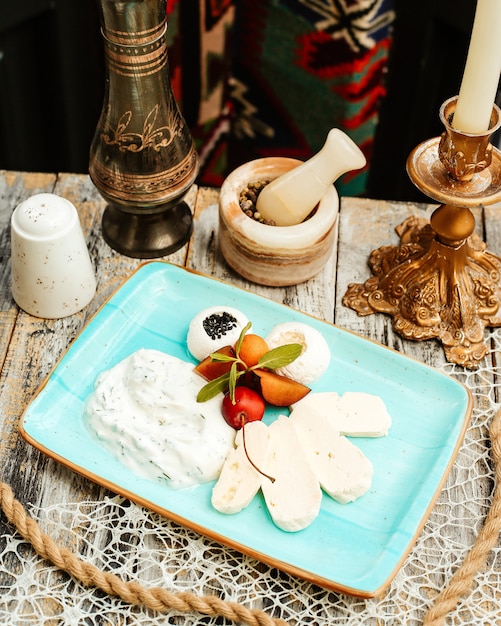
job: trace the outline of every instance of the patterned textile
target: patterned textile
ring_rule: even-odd
[[[371,159],[374,135],[381,101],[385,94],[384,80],[391,40],[391,29],[394,19],[393,0],[169,0],[170,70],[176,96],[194,136],[201,159],[200,184],[219,186],[229,171],[245,161],[269,155],[290,156],[305,160],[321,148],[331,127],[342,128],[360,147],[368,159],[368,167],[362,171],[349,173],[335,184],[341,195],[363,195]]]

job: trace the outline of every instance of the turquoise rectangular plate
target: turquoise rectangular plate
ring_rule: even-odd
[[[20,432],[27,441],[47,455],[105,487],[217,541],[285,571],[329,589],[363,597],[373,597],[386,589],[413,545],[439,493],[463,439],[472,408],[472,397],[466,387],[448,376],[377,343],[257,295],[165,262],[154,261],[142,265],[95,315],[77,337],[32,400],[20,421]],[[189,490],[176,491],[163,484],[138,477],[112,457],[89,433],[83,419],[83,407],[98,375],[141,347],[157,349],[194,363],[186,348],[186,339],[189,322],[202,308],[221,304],[241,309],[253,323],[253,332],[266,335],[275,324],[293,320],[306,322],[321,331],[332,351],[331,366],[312,391],[363,391],[381,396],[394,420],[388,437],[354,440],[375,466],[371,490],[351,504],[341,505],[324,494],[320,515],[306,530],[288,534],[273,525],[260,494],[238,515],[223,515],[210,505],[212,483]],[[266,421],[271,422],[279,412],[267,409]]]

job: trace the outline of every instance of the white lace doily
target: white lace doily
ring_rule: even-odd
[[[475,403],[471,423],[448,480],[416,544],[384,596],[376,599],[364,600],[328,591],[278,571],[202,537],[119,497],[96,501],[75,502],[44,508],[30,508],[29,512],[39,523],[43,531],[53,537],[73,536],[74,551],[83,559],[126,580],[135,580],[147,587],[163,587],[173,592],[190,591],[198,595],[216,595],[227,601],[237,602],[249,608],[258,608],[293,625],[329,626],[339,624],[362,626],[390,624],[419,625],[437,594],[445,587],[473,544],[489,508],[493,489],[493,469],[489,454],[488,424],[498,407],[498,368],[487,368],[486,364],[496,360],[495,356],[474,373],[453,364],[445,364],[442,369],[468,385],[474,396]],[[38,557],[29,543],[20,539],[13,528],[12,534],[3,536],[0,565],[8,581],[0,591],[0,623],[5,625],[140,626],[179,624],[183,626],[229,624],[225,619],[175,612],[163,614],[129,605],[94,588],[87,588]],[[472,624],[499,626],[501,622],[501,551],[498,545],[491,553],[485,567],[477,575],[471,591],[448,616],[447,623],[454,626]],[[491,352],[500,352],[501,330],[489,332]]]

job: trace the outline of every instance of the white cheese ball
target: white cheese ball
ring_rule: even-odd
[[[245,327],[249,320],[241,311],[231,307],[222,305],[206,308],[199,312],[192,320],[189,327],[187,338],[187,346],[189,351],[197,360],[201,361],[212,353],[227,345],[234,345],[237,341],[243,328]]]
[[[289,344],[301,344],[303,348],[302,352],[298,358],[288,365],[275,371],[279,374],[306,385],[310,384],[319,378],[328,368],[331,356],[329,346],[320,332],[307,324],[298,322],[288,322],[276,325],[265,339],[270,349]]]

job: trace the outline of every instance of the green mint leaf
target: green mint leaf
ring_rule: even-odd
[[[301,344],[287,344],[270,350],[259,359],[258,366],[261,367],[271,369],[276,369],[288,365],[300,356],[303,348]]]
[[[228,362],[235,361],[236,357],[230,355],[226,355],[222,353],[216,352],[210,354],[210,357],[212,361],[223,362]]]
[[[243,339],[248,330],[251,328],[252,324],[250,320],[242,330],[235,346],[235,350],[237,357],[238,357]]]
[[[230,377],[230,372],[228,372],[211,381],[204,386],[200,389],[197,395],[197,402],[204,402],[209,400],[216,396],[219,393],[224,393],[228,388]]]
[[[232,404],[236,403],[235,402],[235,390],[238,377],[237,364],[235,361],[230,368],[229,377],[229,391],[231,399]]]

